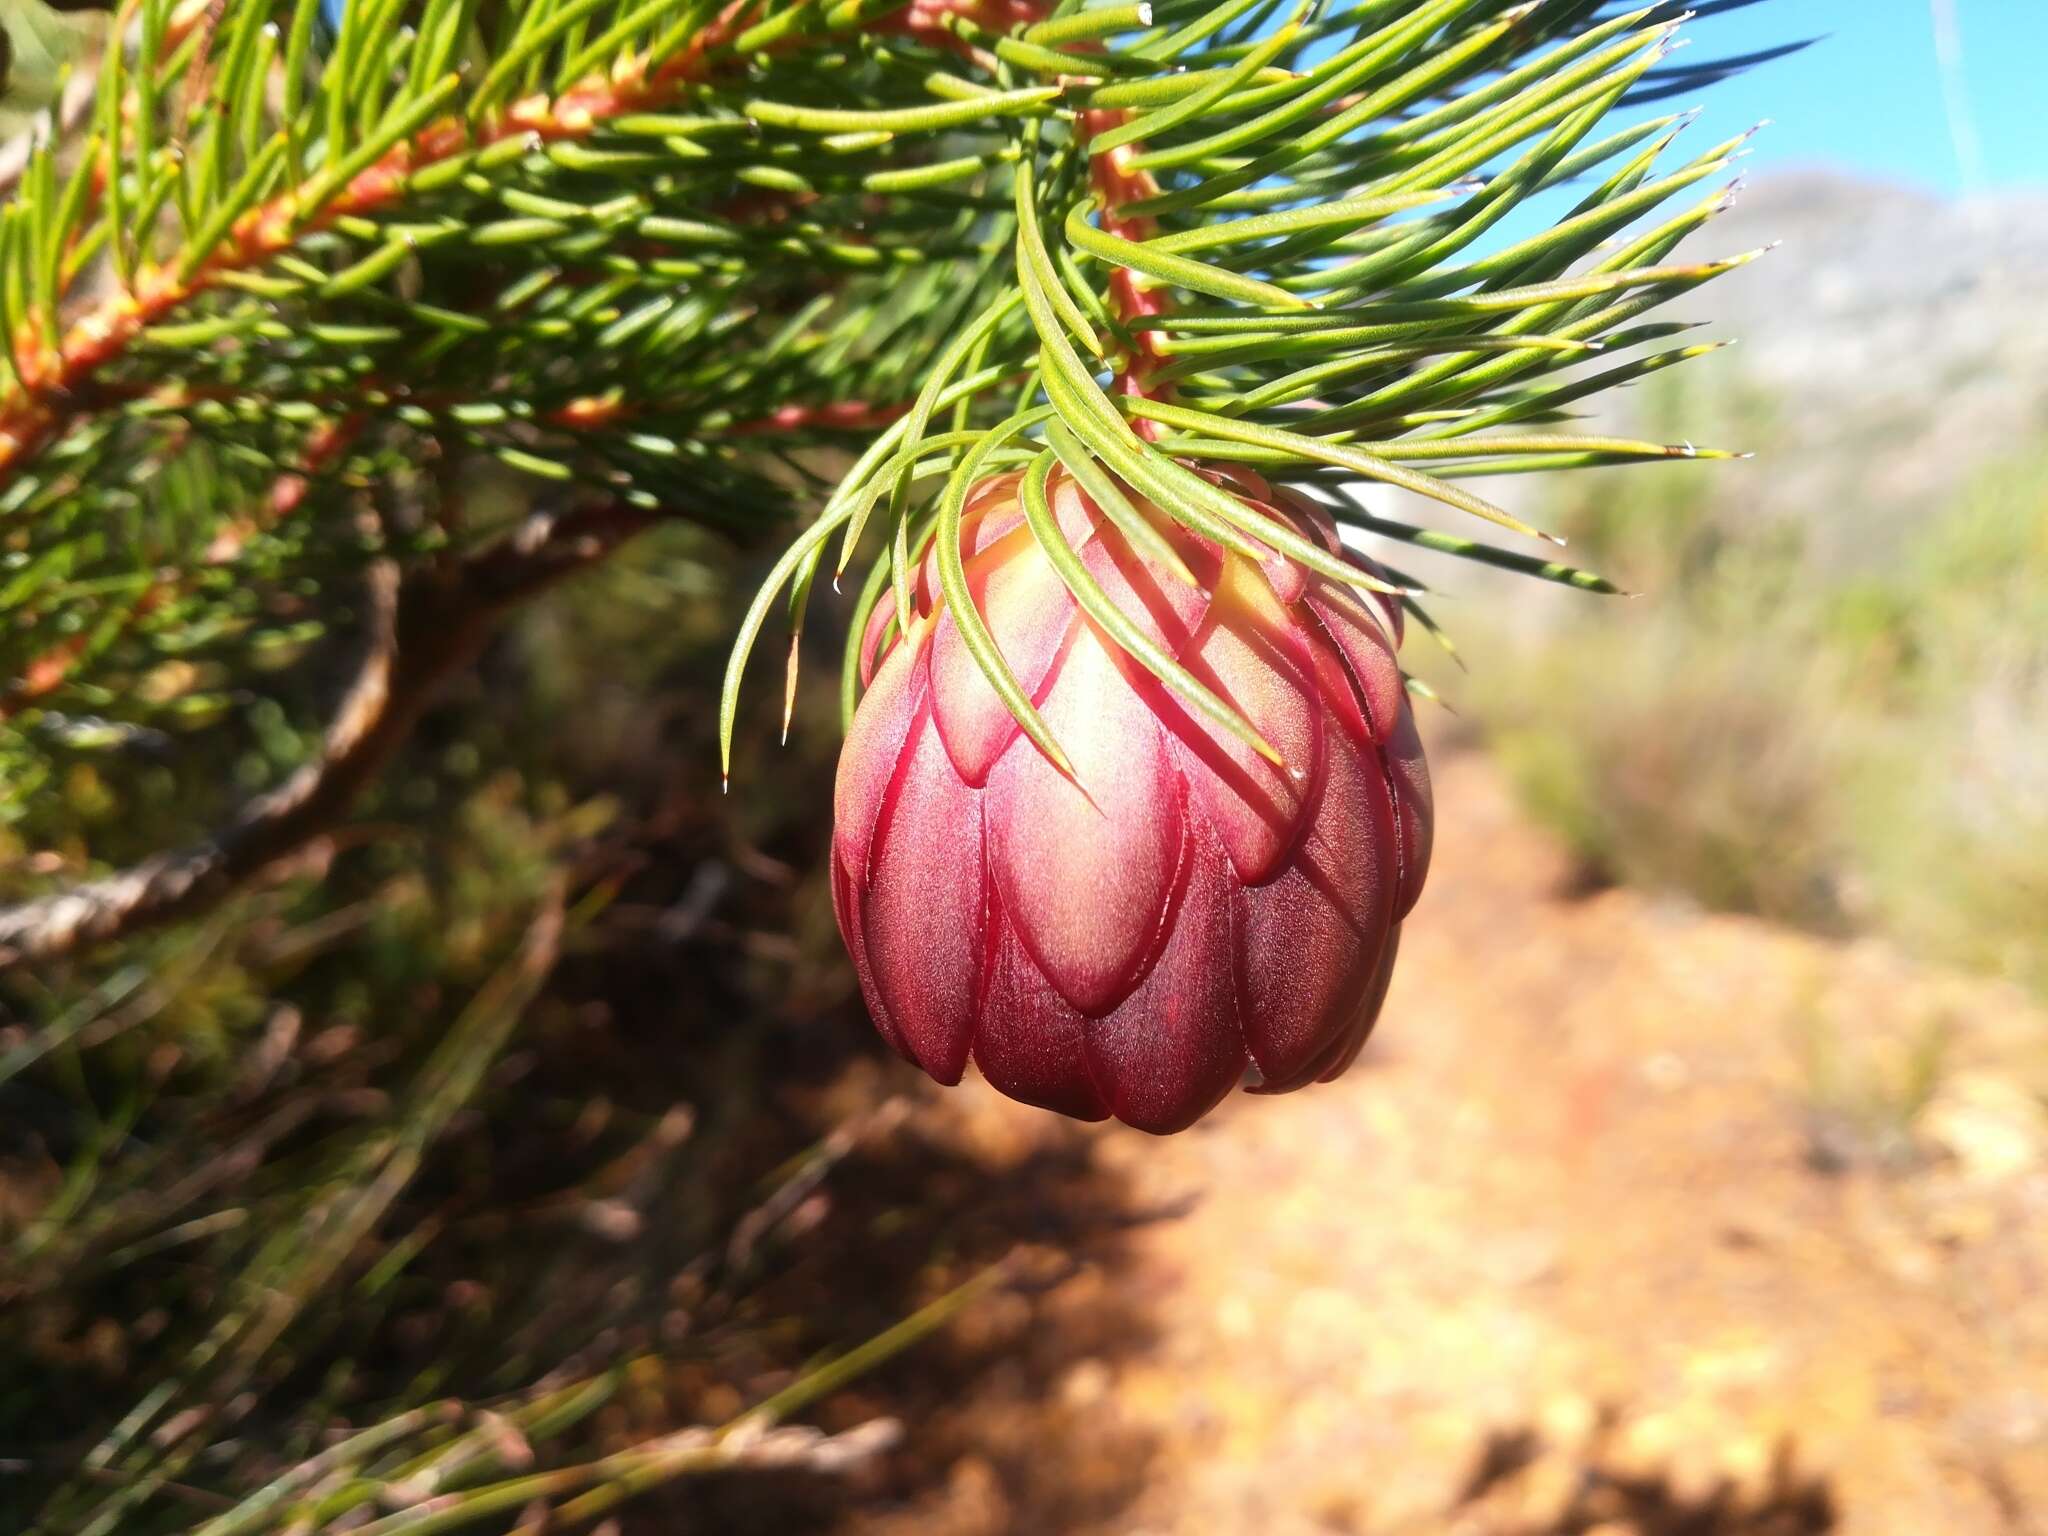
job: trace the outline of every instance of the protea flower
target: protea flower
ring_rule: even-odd
[[[866,631],[862,669],[868,685],[839,762],[833,868],[834,907],[872,1017],[891,1045],[942,1083],[957,1083],[970,1059],[1006,1095],[1086,1120],[1110,1117],[1158,1134],[1185,1129],[1256,1068],[1258,1092],[1285,1092],[1340,1075],[1358,1055],[1386,995],[1402,921],[1418,897],[1429,857],[1432,817],[1427,773],[1396,659],[1400,608],[1277,558],[1258,563],[1209,543],[1134,498],[1186,564],[1178,573],[1141,553],[1068,476],[1054,470],[1049,498],[1067,540],[1120,609],[1277,749],[1283,769],[1188,707],[1082,612],[1023,520],[1018,474],[989,478],[969,493],[961,544],[970,589],[996,643],[1071,761],[1069,778],[1024,734],[968,652],[928,557],[914,586],[914,621],[897,637],[885,602]],[[1342,555],[1328,516],[1240,470],[1210,477],[1256,510]]]
[[[820,180],[790,251],[809,249],[848,190],[919,201],[920,230],[969,216],[975,276],[941,303],[942,285],[818,302],[836,319],[813,339],[794,321],[774,366],[806,377],[831,358],[891,398],[826,389],[772,423],[799,448],[806,430],[870,420],[878,431],[768,574],[741,624],[720,699],[720,762],[728,771],[746,659],[784,592],[792,622],[786,724],[806,601],[836,539],[838,575],[865,557],[868,594],[896,585],[854,647],[832,864],[837,915],[875,1020],[898,1050],[947,1083],[972,1063],[1015,1098],[1164,1132],[1195,1121],[1250,1071],[1262,1091],[1286,1091],[1344,1071],[1371,1027],[1429,855],[1430,791],[1395,658],[1402,617],[1315,504],[1249,474],[1200,468],[1238,453],[1344,498],[1346,525],[1371,539],[1602,594],[1614,584],[1558,561],[1553,539],[1472,489],[1477,478],[1725,454],[1569,430],[1583,401],[1713,351],[1714,342],[1638,351],[1685,328],[1649,313],[1761,253],[1700,262],[1675,255],[1728,201],[1660,207],[1729,164],[1740,137],[1658,168],[1685,117],[1606,124],[1606,112],[1740,67],[1665,65],[1680,18],[1665,6],[1430,3],[1307,8],[1283,28],[1227,5],[1043,7],[950,17],[943,33],[975,67],[1006,64],[1005,91],[934,87],[937,104],[905,109],[879,91],[856,112],[761,93],[745,109],[761,132],[824,135],[836,158],[887,134],[940,132],[969,146],[911,172]],[[1556,224],[1501,245],[1488,236],[1565,185],[1584,192]],[[875,273],[954,248],[878,222]],[[1365,484],[1402,490],[1416,517],[1385,515],[1353,494]],[[920,524],[943,555],[906,572],[895,562]],[[1008,263],[982,213],[1009,202]],[[785,42],[781,16],[746,35]]]

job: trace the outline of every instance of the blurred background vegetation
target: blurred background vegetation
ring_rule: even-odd
[[[1878,931],[1932,956],[2048,991],[2048,951],[2040,915],[2048,909],[2048,712],[2048,457],[2036,450],[1969,470],[1894,557],[1847,569],[1816,559],[1799,524],[1758,531],[1730,495],[1699,480],[1613,490],[1568,507],[1560,526],[1605,569],[1623,571],[1658,599],[1569,621],[1536,647],[1504,646],[1475,668],[1474,705],[1531,807],[1583,857],[1588,875],[1687,894],[1714,909],[1749,912],[1832,934]],[[1775,418],[1751,404],[1766,443]]]
[[[0,1530],[429,1530],[461,1513],[503,1530],[548,1503],[573,1524],[785,1532],[911,1507],[935,1486],[1001,1511],[967,1530],[1114,1528],[1145,1467],[1112,1437],[1083,1465],[1059,1439],[1087,1403],[1074,1367],[1146,1347],[1149,1294],[1127,1282],[1131,1233],[1161,1215],[1086,1134],[1048,1126],[998,1134],[933,1113],[862,1022],[817,869],[829,817],[838,600],[821,590],[790,751],[753,751],[730,799],[715,788],[715,680],[762,553],[678,528],[525,611],[428,721],[350,825],[277,881],[103,958],[0,979]],[[1740,466],[1605,471],[1543,509],[1581,560],[1643,596],[1604,602],[1456,573],[1443,609],[1470,670],[1410,655],[1460,713],[1438,733],[1492,753],[1527,811],[1564,841],[1580,891],[1611,882],[1954,966],[2048,998],[2048,332],[2048,200],[2018,195],[1970,209],[1886,186],[1819,175],[1765,181],[1715,240],[1725,250],[1784,236],[1794,249],[1715,288],[1716,333],[1746,339],[1684,384],[1644,386],[1625,407],[1644,434],[1696,431],[1758,455]],[[265,627],[276,669],[233,675],[201,660],[131,679],[167,702],[160,730],[60,721],[60,780],[0,824],[0,899],[197,834],[222,782],[257,791],[301,763],[360,637]],[[1830,1035],[1801,1041],[1808,1099],[1907,1146],[1946,1066],[1939,1034],[1918,1034],[1873,1077]],[[1831,1529],[1826,1497],[1710,1507],[1592,1478],[1555,1532],[1591,1530],[1607,1494],[1637,1530],[1727,1533]],[[9,134],[56,89],[66,50],[90,46],[100,20],[7,0]],[[781,700],[752,691],[740,737],[765,744]],[[2018,1068],[2037,1111],[2048,1092],[2047,1040]],[[322,1462],[340,1423],[389,1435]],[[269,1488],[276,1497],[236,1516],[214,1490]],[[800,1408],[814,1432],[776,1441],[766,1427]],[[689,1439],[767,1407],[742,1435]],[[611,1497],[658,1483],[660,1497],[619,1510]],[[1002,1260],[1001,1288],[961,1292]]]
[[[2048,453],[2048,326],[2030,296],[2048,273],[2048,202],[2022,193],[1962,208],[1902,189],[1812,171],[1765,183],[1730,217],[1736,237],[1769,229],[1787,248],[1725,285],[1726,329],[1742,341],[1687,376],[1654,379],[1618,409],[1651,436],[1700,432],[1756,457],[1721,474],[1605,474],[1554,499],[1548,510],[1580,556],[1642,598],[1621,604],[1518,603],[1508,589],[1474,628],[1472,679],[1461,692],[1533,811],[1564,836],[1590,878],[1638,884],[1833,935],[1883,934],[1917,953],[2048,992]]]

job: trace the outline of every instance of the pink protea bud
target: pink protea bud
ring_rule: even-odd
[[[914,585],[914,620],[898,637],[886,597],[864,637],[864,695],[838,765],[833,868],[834,907],[872,1016],[889,1043],[943,1084],[958,1082],[969,1059],[1006,1095],[1083,1119],[1116,1118],[1157,1134],[1192,1125],[1255,1066],[1261,1092],[1285,1092],[1342,1074],[1364,1044],[1388,987],[1401,921],[1420,894],[1433,822],[1427,773],[1397,662],[1399,606],[1279,559],[1257,563],[1198,538],[1139,501],[1197,578],[1193,585],[1143,554],[1058,470],[1049,497],[1065,536],[1120,608],[1279,751],[1284,770],[1192,710],[1083,615],[1023,520],[1018,474],[993,477],[969,494],[960,541],[970,589],[999,648],[1071,761],[1070,780],[1023,734],[966,649],[928,558]],[[1328,515],[1242,470],[1209,476],[1255,510],[1343,556]]]

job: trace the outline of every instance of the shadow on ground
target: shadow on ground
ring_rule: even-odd
[[[1490,1435],[1444,1526],[1451,1530],[1478,1528],[1504,1536],[1594,1536],[1598,1533],[1634,1536],[1823,1536],[1838,1529],[1838,1503],[1826,1479],[1801,1472],[1792,1440],[1779,1441],[1764,1479],[1749,1489],[1725,1478],[1702,1491],[1684,1491],[1671,1473],[1639,1472],[1616,1465],[1608,1447],[1620,1416],[1605,1415],[1591,1444],[1573,1453],[1564,1505],[1534,1522],[1519,1518],[1513,1511],[1560,1452],[1530,1428]]]

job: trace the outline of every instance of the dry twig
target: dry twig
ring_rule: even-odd
[[[536,513],[509,536],[463,561],[401,573],[395,562],[379,561],[368,573],[372,615],[365,659],[329,726],[321,754],[277,788],[251,801],[225,829],[192,846],[155,855],[126,870],[0,910],[0,968],[57,958],[79,947],[205,910],[235,889],[259,877],[335,825],[402,744],[443,683],[476,659],[500,620],[518,603],[600,560],[658,516],[606,505],[567,514]]]

